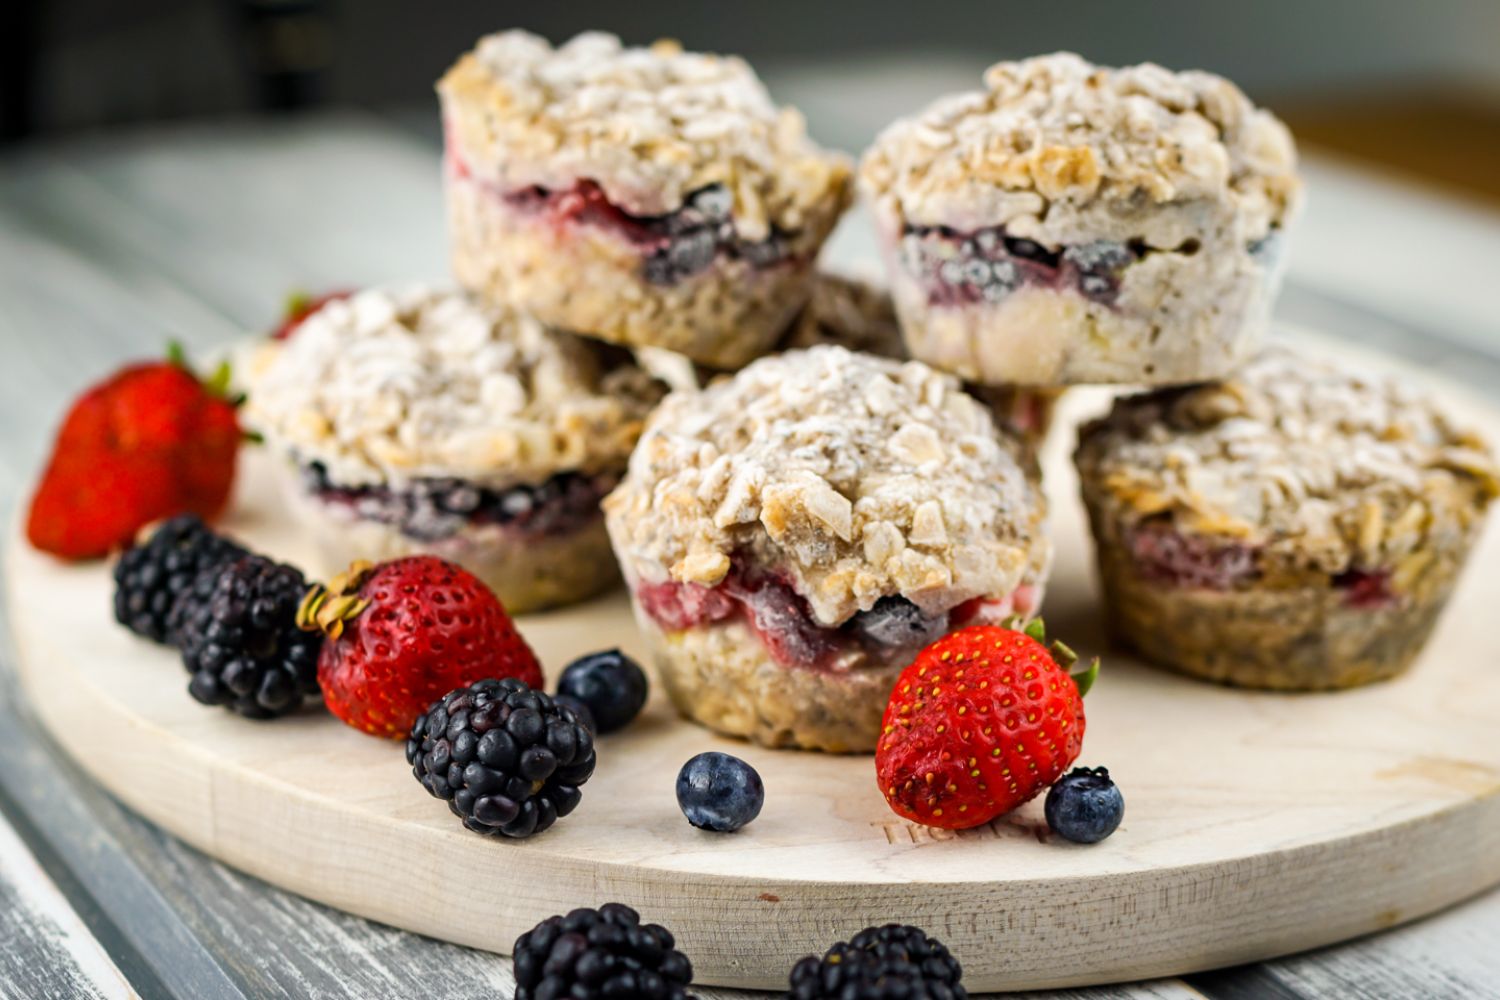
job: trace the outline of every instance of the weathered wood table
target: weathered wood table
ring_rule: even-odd
[[[154,354],[170,336],[204,352],[272,321],[284,291],[446,275],[436,146],[425,114],[415,117],[344,116],[152,130],[48,145],[0,156],[0,507],[11,517],[48,446],[50,434],[70,394],[124,359]],[[378,926],[280,892],[223,867],[130,814],[89,782],[34,725],[10,675],[8,638],[0,653],[0,910],[0,997],[143,996],[206,1000],[219,997],[508,997],[511,983],[507,960]],[[1294,251],[1282,316],[1438,369],[1492,395],[1500,389],[1500,310],[1495,309],[1494,261],[1500,260],[1500,217],[1325,161],[1309,164],[1312,203]],[[1500,997],[1500,893],[1492,893],[1444,914],[1383,935],[1311,954],[1177,980],[1054,994],[1080,998]],[[856,139],[864,123],[845,125]]]

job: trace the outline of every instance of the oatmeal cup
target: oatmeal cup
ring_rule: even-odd
[[[753,71],[739,58],[683,52],[674,42],[627,49],[612,34],[586,33],[555,49],[536,35],[513,30],[484,38],[439,81],[446,144],[445,171],[453,265],[461,285],[561,328],[627,345],[661,347],[715,367],[736,368],[765,353],[806,299],[814,259],[850,198],[850,164],[810,142],[798,112],[776,106]]]
[[[1497,469],[1483,441],[1452,424],[1426,397],[1388,377],[1369,374],[1277,347],[1269,349],[1227,381],[1122,398],[1109,415],[1082,428],[1076,459],[1092,527],[1109,620],[1120,638],[1160,665],[1208,679],[1247,687],[1293,690],[1344,688],[1394,676],[1419,654],[1452,590],[1497,489]]]
[[[904,335],[913,357],[977,382],[1045,386],[1105,382],[1168,385],[1222,377],[1249,358],[1262,341],[1281,276],[1285,232],[1300,199],[1293,143],[1285,126],[1221,77],[1198,71],[1177,73],[1149,64],[1120,69],[1097,68],[1073,54],[1063,53],[991,66],[983,90],[950,96],[884,130],[861,164],[860,187],[873,207]]]
[[[609,533],[665,687],[681,713],[715,730],[773,746],[848,752],[873,750],[891,685],[918,649],[959,626],[1033,613],[1039,604],[1051,550],[1042,531],[1044,501],[1023,451],[953,379],[916,362],[901,363],[829,345],[767,357],[701,391],[674,391],[650,418],[623,482],[604,502]]]
[[[420,552],[436,554],[471,569],[516,613],[572,603],[607,588],[618,579],[601,515],[600,500],[619,480],[645,417],[664,389],[616,349],[549,330],[537,321],[453,291],[405,287],[369,289],[324,306],[303,323],[293,338],[261,348],[249,380],[248,420],[280,459],[286,505],[314,541],[323,563],[310,569],[326,577],[359,558],[377,561]]]

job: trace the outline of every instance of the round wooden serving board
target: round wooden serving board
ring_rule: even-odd
[[[1500,532],[1488,532],[1425,658],[1402,680],[1340,694],[1289,696],[1227,690],[1151,669],[1104,648],[1087,539],[1067,454],[1077,413],[1101,406],[1098,392],[1073,396],[1046,460],[1058,557],[1045,610],[1050,628],[1084,654],[1105,653],[1105,671],[1090,698],[1083,763],[1108,765],[1129,803],[1123,827],[1103,844],[1081,848],[1048,836],[1038,801],[987,826],[956,835],[909,825],[887,810],[867,758],[770,751],[722,739],[679,719],[659,696],[630,730],[600,740],[600,765],[576,814],[527,843],[473,836],[413,780],[398,744],[369,738],[316,710],[272,723],[249,722],[191,701],[175,654],[135,638],[112,622],[110,576],[105,565],[61,566],[12,537],[7,579],[22,676],[44,725],[79,764],[128,805],[207,853],[277,885],[347,911],[443,939],[501,952],[542,917],[618,899],[674,930],[703,984],[780,988],[793,961],[871,924],[896,920],[924,925],[961,957],[971,991],[1052,987],[1173,974],[1259,959],[1349,938],[1421,916],[1500,882],[1500,673],[1494,611],[1500,604]],[[768,791],[763,815],[738,835],[714,835],[690,828],[674,804],[673,779],[686,758],[709,747],[740,754],[760,770]],[[602,646],[641,647],[620,593],[572,610],[520,619],[521,628],[550,670]],[[263,455],[248,455],[231,529],[262,550],[296,562],[302,541],[277,515]],[[1500,441],[1500,416],[1472,414]]]

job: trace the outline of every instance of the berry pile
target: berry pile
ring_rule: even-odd
[[[837,943],[821,957],[809,956],[796,963],[791,973],[787,1000],[965,1000],[967,993],[961,983],[962,967],[943,944],[916,927],[893,924],[865,929],[846,942]]]
[[[146,539],[126,550],[115,565],[113,575],[116,585],[114,607],[116,620],[136,634],[159,643],[174,643],[168,620],[178,598],[190,588],[198,575],[246,554],[242,547],[210,530],[197,515],[186,514],[170,519],[162,524]]]
[[[575,809],[581,799],[580,787],[592,776],[596,761],[592,733],[567,708],[560,708],[547,695],[512,677],[504,680],[484,680],[450,693],[413,723],[405,754],[417,780],[435,797],[446,800],[466,828],[478,833],[520,839],[542,832]]]
[[[635,1000],[686,1000],[693,973],[690,961],[677,949],[671,932],[656,924],[641,924],[638,912],[623,904],[609,903],[597,909],[580,908],[562,916],[548,918],[518,938],[513,947],[514,969],[517,984],[515,1000],[553,1000],[620,997]]]

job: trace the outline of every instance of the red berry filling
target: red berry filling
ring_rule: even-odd
[[[732,216],[733,196],[724,185],[714,184],[691,193],[682,207],[673,212],[656,216],[634,215],[612,203],[594,180],[582,179],[567,188],[554,189],[537,186],[509,190],[475,177],[463,155],[450,141],[445,152],[448,173],[453,180],[476,182],[517,210],[542,217],[557,226],[580,225],[610,229],[642,253],[644,280],[656,285],[670,285],[706,271],[719,259],[743,260],[759,270],[792,260],[786,233],[774,230],[769,237],[758,241],[740,238]]]
[[[616,483],[612,476],[589,476],[573,472],[560,473],[537,485],[520,485],[498,490],[454,478],[417,479],[400,490],[381,485],[347,487],[332,483],[323,464],[315,462],[303,467],[304,488],[322,502],[349,507],[357,517],[393,526],[407,536],[422,541],[438,541],[452,536],[467,526],[498,525],[523,538],[538,538],[565,535],[581,529],[600,517],[599,503]]]
[[[1150,581],[1179,587],[1227,591],[1257,576],[1256,549],[1237,543],[1220,543],[1195,535],[1185,535],[1164,522],[1147,522],[1134,529],[1129,538],[1129,545],[1138,573]]]
[[[1138,573],[1145,579],[1170,586],[1229,592],[1259,576],[1258,551],[1254,547],[1236,543],[1219,544],[1199,536],[1182,534],[1165,522],[1155,521],[1141,524],[1129,535],[1129,546]],[[1352,569],[1333,577],[1331,586],[1344,592],[1344,603],[1351,608],[1373,610],[1392,606],[1400,600],[1391,585],[1391,572],[1387,569],[1366,570]]]
[[[922,648],[961,623],[1017,612],[1025,615],[1034,610],[1036,591],[1030,584],[1023,585],[1008,599],[974,598],[945,613],[929,616],[907,599],[895,595],[879,599],[871,609],[857,613],[841,625],[829,627],[816,623],[805,600],[784,577],[737,563],[723,582],[713,588],[681,583],[640,584],[635,593],[642,610],[663,629],[674,632],[742,617],[778,664],[816,669],[846,650],[861,650],[877,655]]]
[[[1334,586],[1345,591],[1344,602],[1348,607],[1365,610],[1376,610],[1395,606],[1400,600],[1392,587],[1391,572],[1386,569],[1370,571],[1351,569],[1335,577],[1333,581]]]

